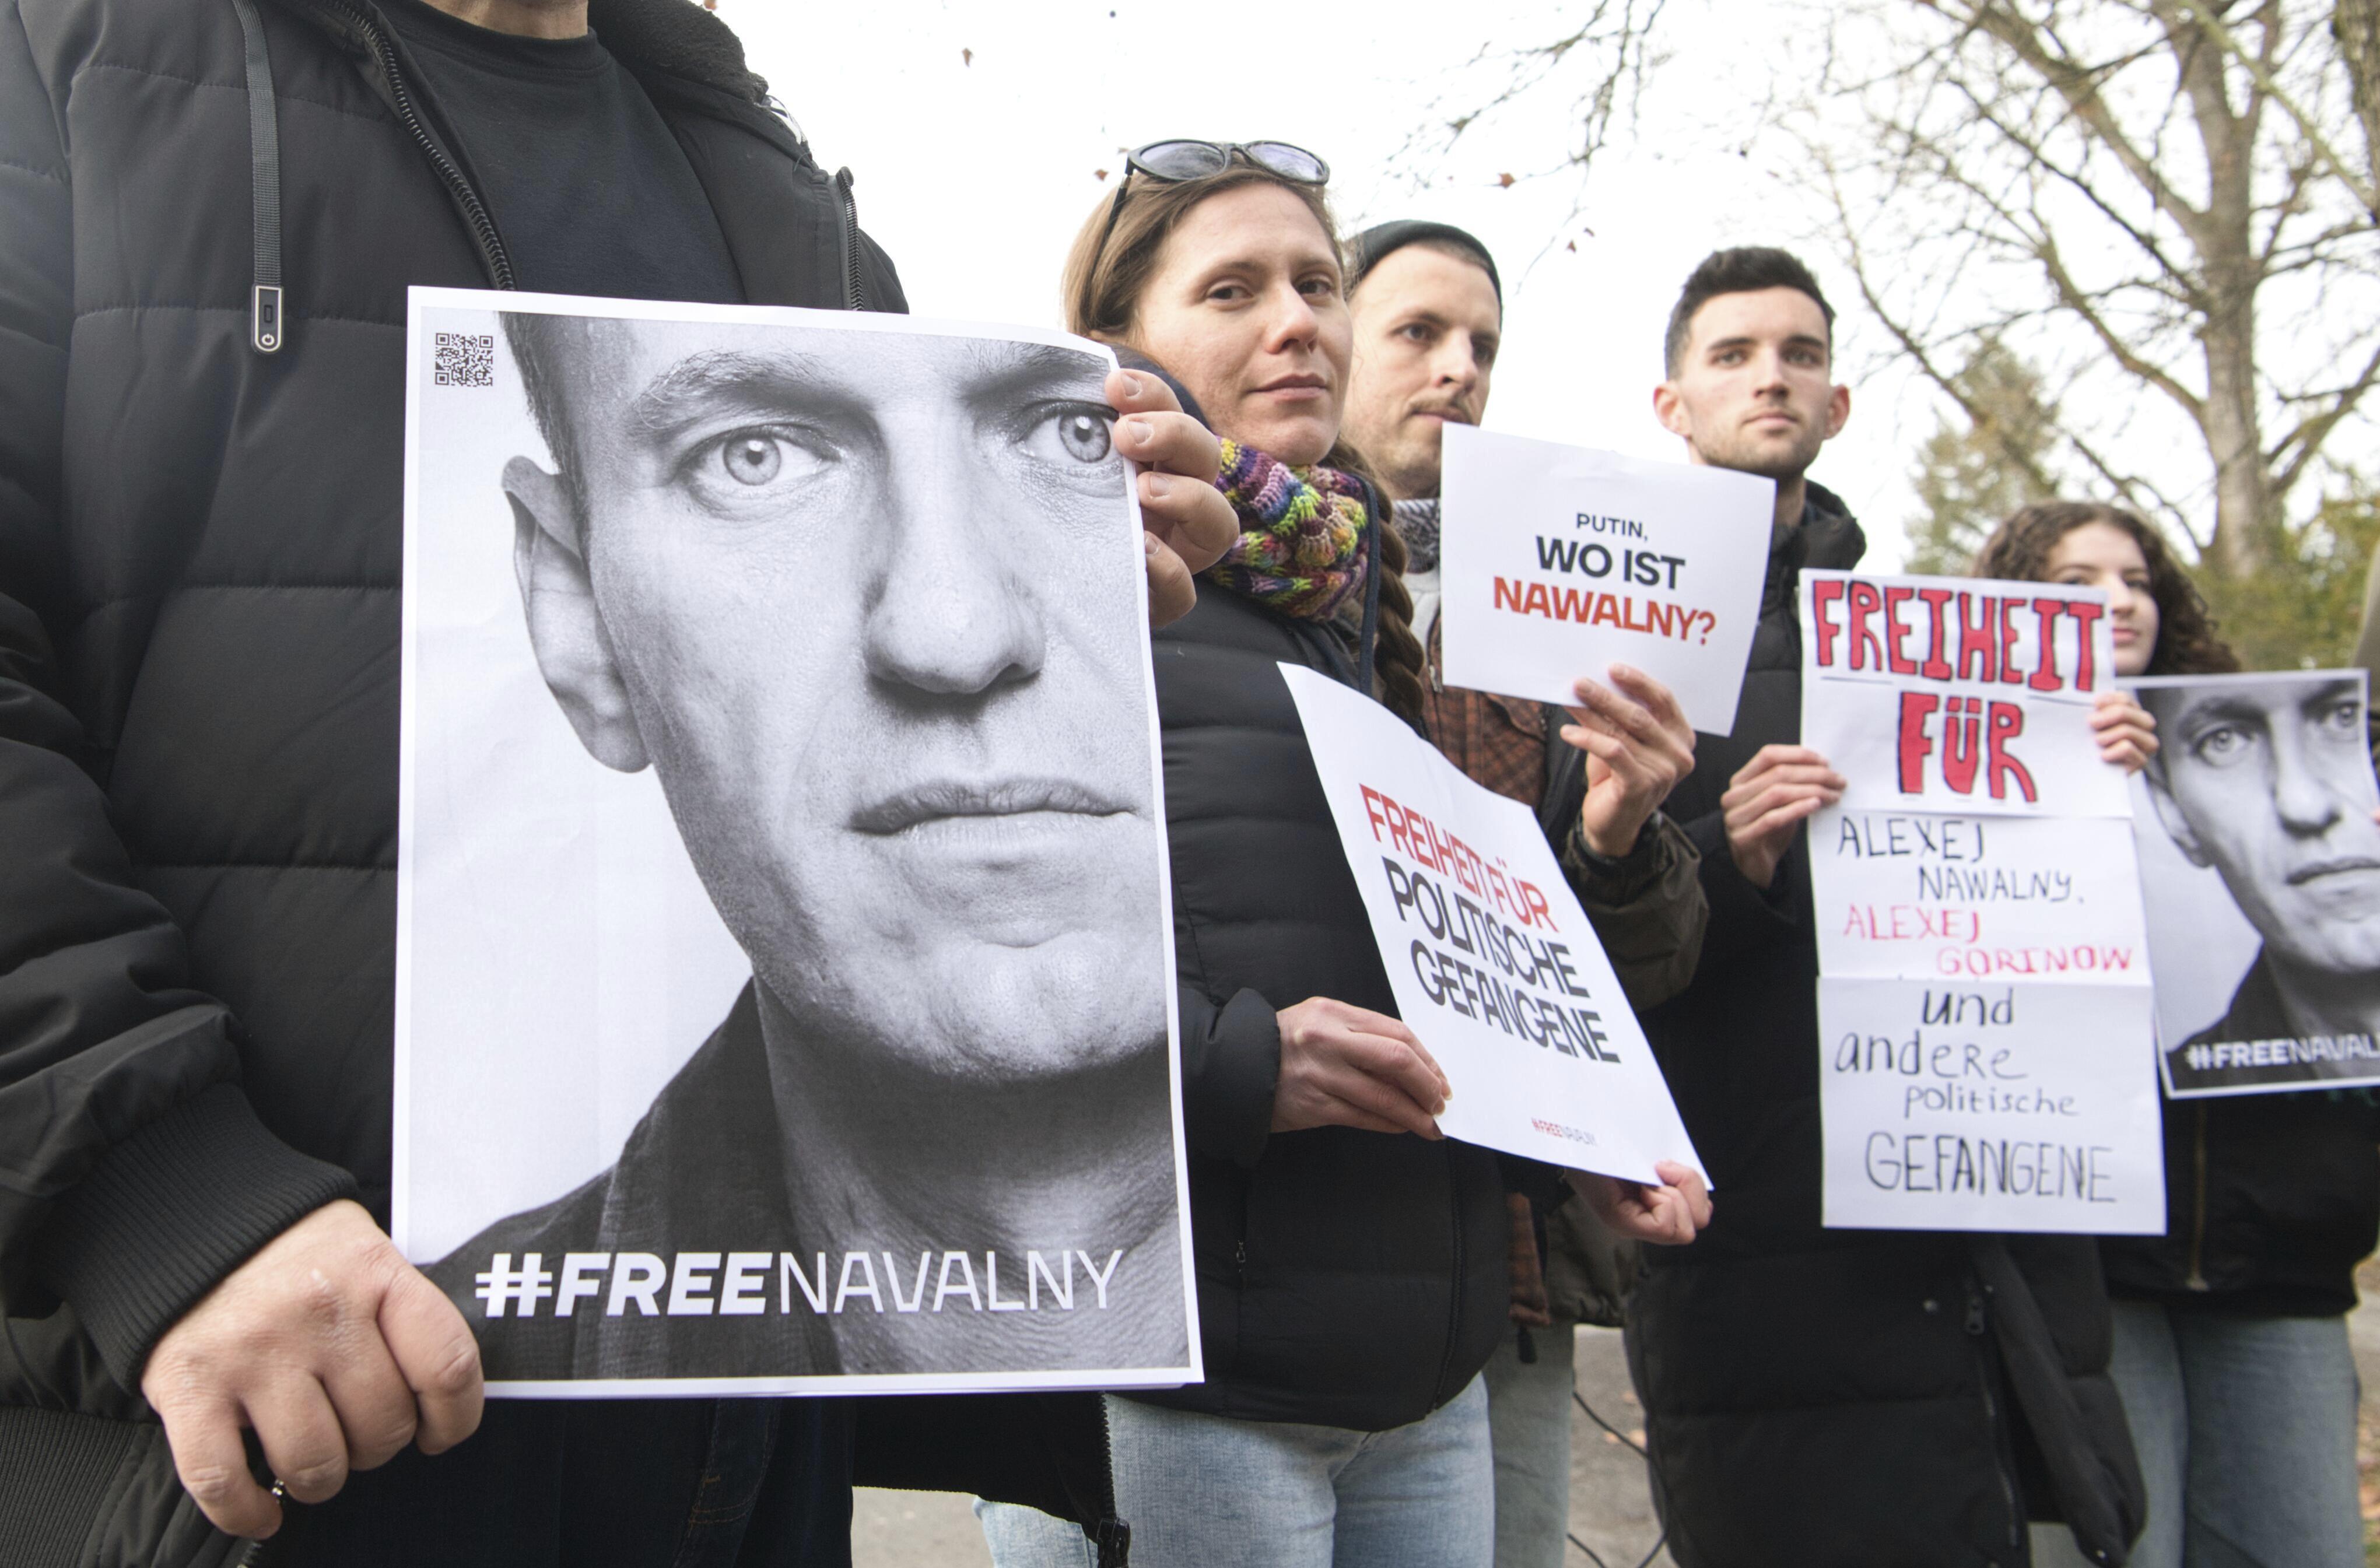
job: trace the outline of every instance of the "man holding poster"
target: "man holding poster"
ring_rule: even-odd
[[[1590,673],[1565,682],[1557,705],[1429,680],[1424,692],[1424,724],[1438,748],[1473,781],[1538,810],[1634,1006],[1648,1007],[1681,990],[1694,971],[1705,910],[1694,876],[1694,847],[1659,807],[1676,783],[1694,769],[1694,735],[1668,687],[1624,665],[1605,684]],[[1349,298],[1357,352],[1349,390],[1348,432],[1363,450],[1380,454],[1400,496],[1393,516],[1410,551],[1406,581],[1415,602],[1414,627],[1436,673],[1443,646],[1437,590],[1443,520],[1439,498],[1445,432],[1475,426],[1484,416],[1501,326],[1500,282],[1484,245],[1452,225],[1408,221],[1380,225],[1356,237]]]
[[[1673,996],[1692,978],[1706,913],[1691,843],[1658,804],[1693,765],[1693,734],[1666,687],[1625,666],[1563,690],[1563,707],[1430,680],[1424,692],[1427,730],[1440,752],[1475,783],[1537,810],[1631,1005],[1640,1010]],[[1415,602],[1415,626],[1435,671],[1443,658],[1439,619],[1441,473],[1446,430],[1483,419],[1503,326],[1499,278],[1484,245],[1452,225],[1404,220],[1378,225],[1356,237],[1349,295],[1355,341],[1347,428],[1400,492],[1393,517],[1408,545],[1407,584]],[[1637,1267],[1635,1245],[1614,1235],[1587,1203],[1569,1202],[1539,1215],[1524,1193],[1507,1195],[1512,1216],[1512,1321],[1485,1369],[1496,1468],[1497,1562],[1504,1568],[1559,1560],[1568,1529],[1575,1325],[1584,1321],[1616,1328]],[[1603,748],[1593,761],[1574,740]]]
[[[1865,540],[1837,498],[1809,481],[1807,468],[1850,415],[1851,392],[1831,379],[1832,313],[1810,271],[1785,251],[1754,249],[1716,252],[1694,271],[1670,317],[1655,411],[1695,462],[1771,479],[1778,494],[1761,611],[1732,732],[1701,738],[1697,769],[1669,803],[1696,843],[1712,915],[1701,966],[1687,991],[1644,1020],[1718,1197],[1713,1223],[1694,1247],[1650,1254],[1628,1324],[1631,1367],[1646,1410],[1649,1452],[1674,1556],[1694,1568],[1792,1561],[1876,1565],[2012,1560],[2022,1551],[2028,1513],[2096,1518],[2093,1540],[2119,1552],[2131,1529],[2096,1453],[2123,1445],[2121,1420],[2089,1340],[2106,1312],[2087,1243],[2020,1237],[1981,1245],[1943,1234],[1829,1230],[1823,1224],[1818,954],[1804,822],[1855,783],[1802,739],[1803,626],[1796,609],[1804,570],[1854,567]],[[2026,1430],[2025,1474],[2057,1478],[2057,1499],[2026,1490],[2010,1462]],[[2024,1370],[2024,1418],[2010,1410],[2012,1370]]]
[[[868,1435],[898,1403],[641,1401],[594,1406],[488,1401],[467,1321],[389,1241],[407,287],[417,284],[899,311],[904,296],[844,181],[822,170],[720,17],[675,0],[574,0],[308,5],[8,4],[0,34],[0,294],[12,303],[0,345],[0,1556],[14,1562],[438,1563],[447,1568],[734,1556],[744,1530],[824,1559],[848,1536],[848,1477],[981,1457],[1080,1480],[1090,1511],[1108,1470],[1097,1404],[1088,1395],[953,1400],[898,1442]],[[1170,571],[1185,609],[1192,569],[1214,555],[1215,446],[1145,377],[1123,407],[1151,421],[1184,476],[1158,511],[1193,503],[1211,542]],[[452,371],[480,374],[482,345],[461,345]],[[128,310],[87,312],[98,279]],[[262,1554],[225,1538],[279,1533]]]

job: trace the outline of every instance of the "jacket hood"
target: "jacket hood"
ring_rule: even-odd
[[[613,52],[659,71],[715,88],[757,104],[767,101],[768,88],[765,79],[748,68],[740,38],[713,13],[689,0],[589,0],[589,26]]]
[[[1763,618],[1790,610],[1801,570],[1806,567],[1842,571],[1856,566],[1865,553],[1864,533],[1840,497],[1814,481],[1805,480],[1804,506],[1798,523],[1773,525],[1762,604]]]
[[[1845,503],[1834,492],[1814,482],[1804,480],[1804,505],[1799,523],[1790,529],[1780,529],[1772,535],[1772,557],[1782,549],[1787,537],[1801,541],[1799,565],[1825,569],[1851,569],[1864,557],[1865,543],[1864,533]]]

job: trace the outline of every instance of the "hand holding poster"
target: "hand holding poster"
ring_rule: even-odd
[[[1454,1090],[1438,1124],[1448,1136],[1552,1163],[1657,1185],[1656,1162],[1666,1159],[1702,1170],[1651,1052],[1588,922],[1528,808],[1478,786],[1382,706],[1316,672],[1284,663],[1282,667],[1403,1018],[1443,1068]]]
[[[1804,572],[1803,736],[1848,782],[1841,804],[1815,812],[1807,830],[1819,956],[1825,1223],[1852,1228],[2146,1234],[2164,1225],[2160,1120],[2149,1063],[2152,1002],[2140,899],[2119,771],[2102,760],[2087,717],[2113,669],[2101,595],[2044,585]]]
[[[2134,830],[2149,909],[2148,934],[2159,978],[2157,1007],[2164,1078],[2174,1098],[2279,1092],[2380,1082],[2380,826],[2373,819],[2380,799],[2368,748],[2362,670],[2146,678],[2128,684],[2157,720],[2162,749],[2134,782]]]
[[[1449,685],[1560,704],[1572,704],[1574,682],[1582,676],[1601,680],[1613,662],[1633,665],[1670,687],[1689,723],[1706,734],[1730,732],[1759,609],[1774,508],[1774,481],[1721,468],[1643,461],[1610,453],[1493,433],[1456,423],[1444,429],[1441,533],[1443,675]]]
[[[1174,968],[1139,527],[1128,468],[1111,447],[1104,348],[1053,334],[961,327],[895,316],[414,289],[409,334],[393,1234],[473,1323],[492,1394],[565,1397],[1166,1385],[1198,1378],[1172,1018]]]

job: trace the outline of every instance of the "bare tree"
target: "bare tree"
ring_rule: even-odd
[[[2192,541],[2204,562],[2232,575],[2253,573],[2284,540],[2293,495],[2313,505],[2347,431],[2367,431],[2368,399],[2380,375],[2380,0],[2341,0],[2332,11],[2307,0],[1872,0],[1832,16],[1826,57],[1802,108],[1784,123],[1800,139],[1859,295],[1898,349],[1972,421],[1987,418],[1963,372],[1987,346],[2018,352],[2045,370],[2070,464]]]
[[[1576,184],[1569,217],[1574,220],[1585,209],[1585,181],[1593,163],[1640,98],[1657,60],[1652,43],[1667,0],[1585,0],[1560,6],[1546,41],[1512,47],[1488,43],[1448,72],[1419,125],[1391,159],[1391,166],[1424,185],[1455,157],[1470,138],[1518,104],[1567,96],[1571,132],[1557,156],[1498,173],[1502,185],[1556,176],[1570,176]]]

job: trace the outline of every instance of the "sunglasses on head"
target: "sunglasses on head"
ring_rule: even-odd
[[[1319,156],[1284,141],[1264,140],[1244,144],[1189,140],[1169,140],[1147,144],[1128,154],[1126,180],[1135,170],[1165,183],[1177,183],[1222,174],[1236,157],[1294,183],[1321,186],[1329,180],[1329,167]]]
[[[1125,175],[1120,180],[1099,242],[1085,271],[1083,317],[1090,321],[1092,279],[1119,219],[1132,177],[1136,173],[1163,184],[1182,183],[1221,175],[1238,159],[1292,183],[1318,187],[1327,184],[1330,173],[1323,158],[1285,141],[1263,140],[1244,144],[1174,138],[1147,144],[1127,154]]]

